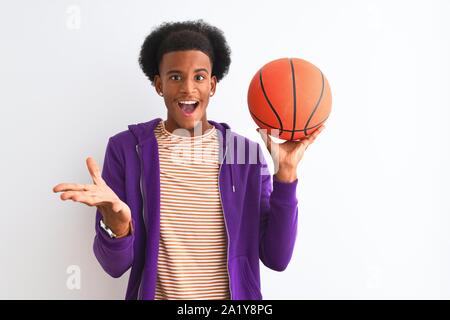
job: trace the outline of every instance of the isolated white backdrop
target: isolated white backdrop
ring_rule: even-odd
[[[329,80],[333,94],[333,109],[326,128],[306,153],[299,166],[299,229],[294,255],[287,269],[279,274],[261,265],[262,291],[264,299],[446,299],[450,298],[449,170],[450,42],[450,1],[317,1],[77,1],[8,1],[2,0],[0,14],[0,110],[1,164],[0,299],[123,299],[129,272],[119,279],[110,278],[101,268],[92,252],[95,209],[78,203],[61,201],[50,189],[58,182],[91,183],[85,163],[86,156],[92,156],[102,165],[107,139],[131,124],[166,116],[165,106],[139,68],[137,60],[142,40],[160,22],[202,18],[223,30],[232,50],[232,64],[228,75],[221,83],[208,108],[208,119],[227,122],[236,131],[262,143],[245,105],[247,88],[253,73],[265,63],[279,57],[299,57],[310,61],[320,67]],[[67,285],[69,266],[77,266],[81,272],[81,288],[72,290]]]

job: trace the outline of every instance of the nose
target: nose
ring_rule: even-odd
[[[196,90],[196,86],[194,81],[191,79],[184,79],[186,80],[182,81],[181,88],[181,92],[185,93],[189,93],[188,94],[195,91]]]

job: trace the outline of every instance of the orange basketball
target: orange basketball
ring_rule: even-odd
[[[284,140],[297,140],[309,135],[325,122],[331,111],[332,96],[328,81],[321,71],[314,65],[306,60],[295,58],[281,58],[265,64],[254,76],[249,86],[247,99],[250,113],[253,119],[260,128],[267,129],[268,134]]]

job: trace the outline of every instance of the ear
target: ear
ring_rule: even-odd
[[[163,92],[162,83],[161,79],[159,75],[155,75],[154,78],[153,84],[158,95],[161,95]]]
[[[217,84],[217,79],[215,75],[211,77],[211,95],[213,95],[215,93]]]

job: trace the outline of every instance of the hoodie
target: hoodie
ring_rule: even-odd
[[[227,124],[208,120],[219,131],[219,150],[220,164],[218,180],[219,190],[227,236],[227,263],[231,300],[262,300],[259,260],[267,267],[276,271],[284,271],[291,259],[296,238],[298,214],[296,191],[298,180],[288,183],[282,182],[271,176],[259,144],[233,132]],[[108,185],[131,209],[133,230],[127,237],[112,239],[100,226],[101,213],[97,208],[96,212],[93,251],[102,268],[114,278],[118,278],[131,268],[125,300],[155,300],[160,229],[160,174],[157,139],[153,131],[161,120],[157,118],[147,122],[129,125],[127,130],[120,132],[109,138],[106,148],[102,172],[102,177]]]

